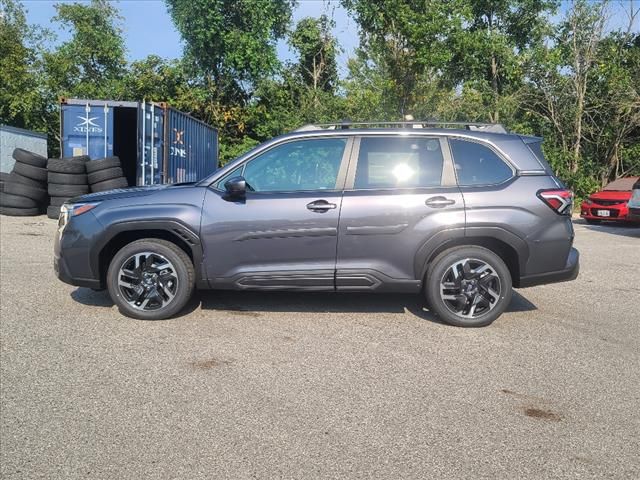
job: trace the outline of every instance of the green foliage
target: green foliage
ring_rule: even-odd
[[[121,19],[115,6],[106,0],[93,0],[88,4],[56,4],[57,15],[52,19],[71,33],[71,39],[61,44],[53,51],[45,53],[44,57],[48,88],[60,96],[77,96],[83,98],[109,98],[118,94],[119,84],[125,72],[126,66],[124,41],[119,23]]]
[[[299,21],[295,29],[290,35],[290,43],[299,53],[299,61],[298,68],[303,81],[310,89],[334,92],[338,82],[337,61],[336,63],[337,43],[330,30],[336,24],[323,14],[319,19],[311,18],[305,18]]]
[[[275,47],[276,40],[283,37],[291,18],[292,0],[166,0],[171,17],[186,43],[186,57],[194,64],[196,74],[211,76],[214,83],[227,100],[240,96],[245,84],[251,85],[260,78],[275,71],[278,64]]]
[[[57,44],[45,30],[29,26],[19,0],[0,0],[0,122],[48,132],[53,155],[58,144],[58,100],[59,96],[133,100],[164,101],[220,129],[220,160],[223,164],[263,141],[306,124],[341,120],[399,120],[409,113],[416,119],[452,121],[499,121],[518,133],[544,136],[544,152],[555,172],[581,197],[620,175],[640,175],[640,34],[636,26],[606,31],[608,1],[576,0],[565,6],[562,18],[555,17],[558,0],[341,0],[360,28],[360,46],[348,61],[346,77],[339,79],[337,56],[341,49],[332,32],[335,26],[330,17],[304,18],[291,26],[293,0],[166,0],[168,10],[186,45],[183,58],[170,60],[153,55],[128,64],[117,5],[105,0],[59,4],[53,21],[70,33],[69,39]],[[276,55],[276,42],[285,38],[296,54],[295,60],[281,64]]]
[[[38,56],[39,42],[44,32],[27,25],[24,8],[13,0],[0,0],[0,124],[6,124],[24,128],[43,131],[44,127],[42,117],[46,109],[46,103],[42,97],[42,92],[39,86],[39,71],[40,65]]]

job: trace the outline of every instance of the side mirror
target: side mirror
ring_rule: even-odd
[[[241,176],[237,176],[231,178],[225,182],[224,186],[227,193],[230,197],[239,198],[245,197],[247,188],[246,180]]]

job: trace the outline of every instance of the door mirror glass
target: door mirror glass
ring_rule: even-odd
[[[241,176],[235,176],[226,181],[224,185],[226,191],[230,196],[235,197],[245,197],[247,189],[247,184],[245,178]]]

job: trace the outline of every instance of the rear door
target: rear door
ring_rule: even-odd
[[[446,139],[421,135],[403,136],[395,134],[364,136],[357,138],[347,176],[340,219],[336,276],[337,290],[358,290],[377,289],[414,292],[420,290],[422,266],[418,252],[430,242],[464,236],[465,215],[463,199],[455,180],[454,170]]]

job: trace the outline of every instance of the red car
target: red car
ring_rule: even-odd
[[[602,221],[635,221],[630,218],[627,203],[631,199],[633,186],[639,179],[640,177],[625,177],[616,180],[610,183],[602,190],[593,194],[581,203],[581,217],[585,219],[588,223],[598,223]]]

